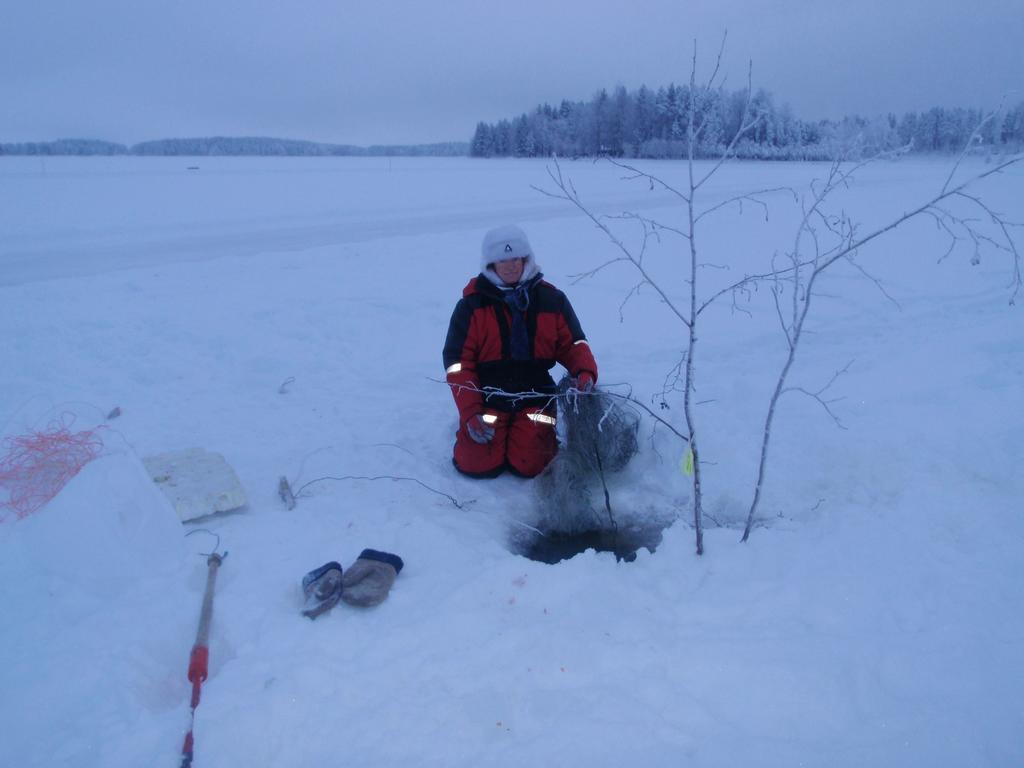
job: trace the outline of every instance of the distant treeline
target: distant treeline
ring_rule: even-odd
[[[468,152],[468,143],[454,142],[414,145],[379,145],[364,147],[262,137],[208,137],[204,138],[169,139],[144,142],[130,146],[103,141],[79,139],[64,139],[51,142],[36,142],[0,144],[0,155],[132,155],[155,156],[465,156]]]
[[[603,89],[587,102],[563,100],[557,108],[545,103],[529,114],[491,124],[480,122],[470,143],[470,154],[477,157],[591,156],[678,158],[686,156],[691,107],[690,87],[672,85],[653,91],[644,86],[632,92],[620,86],[610,94]],[[796,117],[787,105],[777,106],[771,94],[762,89],[753,94],[748,115],[757,120],[735,145],[738,157],[752,159],[822,160],[844,155],[865,154],[912,144],[913,152],[960,152],[984,116],[981,110],[936,107],[924,112],[910,112],[898,118],[895,114],[869,119],[854,115],[838,120],[807,121]],[[740,127],[747,99],[746,89],[729,92],[722,88],[706,92],[700,88],[696,93],[694,128],[698,135],[697,154],[701,157],[720,157]],[[975,141],[980,147],[1018,152],[1024,145],[1024,101],[984,125]]]

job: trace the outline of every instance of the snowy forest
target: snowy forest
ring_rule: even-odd
[[[99,140],[81,139],[65,139],[48,142],[0,143],[0,155],[20,155],[43,156],[74,155],[205,156],[312,156],[316,157],[341,156],[465,156],[469,150],[466,142],[449,142],[414,145],[376,145],[365,147],[266,137],[205,137],[201,138],[174,138],[143,142],[131,146]]]
[[[610,92],[603,88],[588,101],[562,100],[559,106],[539,105],[533,113],[493,123],[478,122],[471,141],[408,145],[375,145],[367,147],[267,137],[170,138],[127,145],[100,140],[70,139],[42,142],[0,143],[0,155],[275,156],[385,156],[560,157],[600,156],[675,159],[684,157],[690,110],[689,86],[671,84],[653,91],[645,86],[631,92],[621,85]],[[734,154],[741,159],[826,160],[841,156],[852,157],[908,146],[917,153],[959,152],[988,113],[980,108],[934,107],[926,111],[874,117],[847,116],[839,120],[806,120],[796,116],[788,104],[778,105],[770,92],[759,88],[748,101],[746,90],[700,90],[696,112],[701,129],[698,157],[719,157],[740,126],[745,108],[757,116],[757,124],[738,141]],[[1014,153],[1024,148],[1024,101],[984,123],[975,140],[980,148]]]
[[[490,124],[480,121],[469,147],[472,157],[601,156],[671,159],[685,156],[690,106],[690,87],[671,84],[653,91],[644,86],[633,92],[619,85],[611,94],[603,88],[587,102],[563,100],[557,108],[544,103],[532,113]],[[908,112],[901,117],[891,114],[870,119],[852,115],[839,120],[807,121],[796,116],[788,105],[778,106],[770,93],[762,89],[755,91],[748,104],[758,122],[737,142],[736,155],[744,159],[817,160],[871,153],[910,145],[915,153],[943,153],[961,151],[987,112],[981,109],[935,107],[923,112]],[[709,92],[699,91],[696,112],[702,130],[697,151],[701,157],[719,157],[740,126],[748,100],[746,89],[730,91],[721,88]],[[1014,152],[1024,146],[1024,101],[984,124],[975,141],[983,147]]]

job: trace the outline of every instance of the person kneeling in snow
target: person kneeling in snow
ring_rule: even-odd
[[[496,477],[506,468],[522,477],[534,477],[554,458],[557,447],[555,428],[554,382],[549,371],[557,361],[567,369],[581,391],[591,391],[597,379],[597,365],[570,302],[560,290],[543,280],[525,232],[517,226],[503,226],[487,232],[482,243],[481,273],[469,281],[452,315],[443,351],[443,361],[459,415],[460,424],[454,448],[453,464],[460,472],[473,477]]]

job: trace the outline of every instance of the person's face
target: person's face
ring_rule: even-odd
[[[496,262],[494,267],[495,271],[501,280],[507,285],[513,285],[519,281],[523,275],[526,257],[520,257]]]

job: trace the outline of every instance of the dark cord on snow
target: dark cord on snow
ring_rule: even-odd
[[[225,550],[222,554],[217,552],[220,546],[220,536],[214,532],[204,528],[194,529],[185,534],[186,537],[190,536],[196,533],[204,533],[215,537],[216,541],[212,552],[200,553],[196,555],[208,558],[215,555],[222,559],[226,558],[229,553]]]
[[[314,484],[324,481],[338,481],[361,480],[374,481],[381,480],[404,481],[413,482],[434,494],[439,495],[445,498],[458,509],[463,509],[474,500],[460,502],[449,494],[434,489],[416,478],[400,476],[380,475],[382,476],[326,476],[307,481],[294,492],[294,498],[300,497],[305,489]]]

